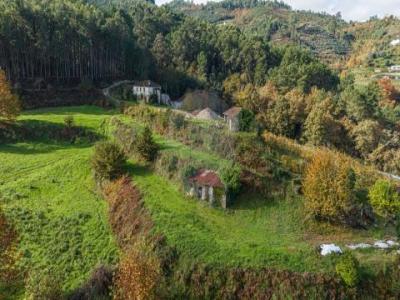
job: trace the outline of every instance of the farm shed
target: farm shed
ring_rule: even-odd
[[[195,197],[204,201],[208,201],[212,205],[220,205],[223,209],[227,208],[227,199],[224,185],[221,180],[219,176],[216,172],[209,170],[201,169],[193,176],[189,178],[190,189],[189,193],[191,197]]]
[[[233,132],[239,131],[239,115],[242,110],[242,108],[238,107],[233,107],[223,113],[225,122],[227,122],[228,126],[230,131],[235,131]]]

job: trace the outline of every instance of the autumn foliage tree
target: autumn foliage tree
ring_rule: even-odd
[[[11,87],[9,82],[8,82],[4,71],[0,70],[0,119],[2,118],[11,121],[16,119],[20,112],[21,107],[19,99],[16,95],[12,93]]]
[[[379,86],[381,89],[384,103],[382,103],[383,105],[388,104],[392,106],[396,105],[396,102],[400,104],[400,93],[393,84],[392,80],[388,77],[384,77],[378,81]]]
[[[161,276],[161,270],[160,263],[157,257],[154,253],[152,247],[142,240],[137,242],[126,254],[121,261],[116,274],[115,285],[115,300],[141,300],[154,298],[156,287],[160,282]]]
[[[328,151],[320,150],[315,153],[307,169],[303,184],[304,193],[306,198],[305,207],[308,213],[317,220],[323,220],[347,224],[349,223],[349,217],[357,215],[358,201],[356,193],[356,175],[348,158],[340,154],[332,153]]]

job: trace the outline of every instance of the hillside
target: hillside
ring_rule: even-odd
[[[159,7],[150,1],[132,0],[0,0],[0,300],[76,300],[219,299],[223,300],[306,299],[400,299],[400,72],[387,68],[400,62],[400,22],[394,17],[347,23],[340,16],[294,10],[282,2],[257,0],[227,0],[200,5],[180,0]]]
[[[394,81],[399,88],[400,86],[399,74],[389,72],[388,68],[393,65],[400,65],[400,46],[390,44],[394,41],[400,38],[400,20],[392,17],[388,17],[384,19],[373,19],[367,22],[354,24],[348,27],[349,32],[352,32],[356,39],[353,47],[354,49],[347,64],[347,69],[355,75],[359,83],[364,84],[389,75]]]
[[[339,16],[333,16],[326,14],[316,13],[309,11],[297,11],[292,9],[287,5],[282,2],[272,1],[235,1],[227,0],[219,2],[209,2],[204,5],[197,5],[187,1],[177,0],[167,4],[172,9],[183,13],[187,15],[224,26],[231,24],[238,26],[247,34],[254,35],[269,40],[278,45],[293,43],[298,44],[310,50],[316,55],[327,62],[332,63],[337,63],[341,60],[344,60],[351,50],[353,36],[346,32],[347,23]]]
[[[102,110],[88,107],[48,110],[26,112],[19,120],[25,126],[41,131],[42,138],[28,138],[15,142],[0,145],[0,204],[6,216],[15,226],[19,238],[18,250],[21,254],[20,267],[32,275],[36,272],[40,274],[41,270],[50,270],[57,278],[65,292],[71,292],[77,289],[87,280],[94,268],[100,265],[115,263],[118,256],[118,251],[107,220],[107,208],[101,197],[97,194],[92,180],[89,159],[91,152],[91,144],[86,142],[73,144],[66,142],[58,142],[47,137],[46,126],[52,130],[58,124],[62,124],[65,116],[73,114],[78,125],[97,131],[102,120],[108,118],[107,113]],[[0,299],[10,299],[9,291],[0,282]],[[23,290],[17,288],[14,295],[23,295]]]

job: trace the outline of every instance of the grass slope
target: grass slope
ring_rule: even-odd
[[[227,212],[210,207],[206,204],[183,196],[179,189],[165,179],[161,178],[145,168],[136,166],[133,171],[134,181],[143,193],[146,206],[150,211],[156,227],[156,231],[165,234],[169,243],[177,247],[178,251],[188,260],[196,260],[217,265],[244,266],[254,266],[258,267],[267,266],[298,271],[317,271],[321,269],[331,269],[329,260],[320,260],[312,245],[304,241],[305,228],[301,225],[303,217],[301,213],[301,200],[295,199],[280,201],[261,199],[255,195],[247,195],[242,197],[233,209]]]
[[[63,281],[65,290],[71,290],[79,286],[88,276],[91,271],[97,264],[114,262],[117,257],[117,249],[107,221],[106,203],[94,193],[94,185],[91,173],[89,159],[92,150],[90,145],[55,144],[50,141],[38,141],[34,142],[0,145],[0,200],[9,218],[14,222],[19,234],[22,257],[21,264],[29,270],[47,268],[53,269]],[[25,120],[38,120],[59,123],[63,121],[65,115],[73,114],[78,125],[96,128],[107,115],[101,110],[89,107],[75,108],[49,109],[26,113],[20,119]]]

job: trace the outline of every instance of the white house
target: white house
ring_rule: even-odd
[[[145,100],[146,102],[150,102],[150,101],[153,96],[159,105],[161,102],[161,86],[158,84],[150,80],[145,80],[147,81],[135,81],[133,85],[132,91],[135,96],[139,99],[141,100]]]
[[[391,72],[400,72],[400,65],[394,65],[390,67],[389,70]]]

